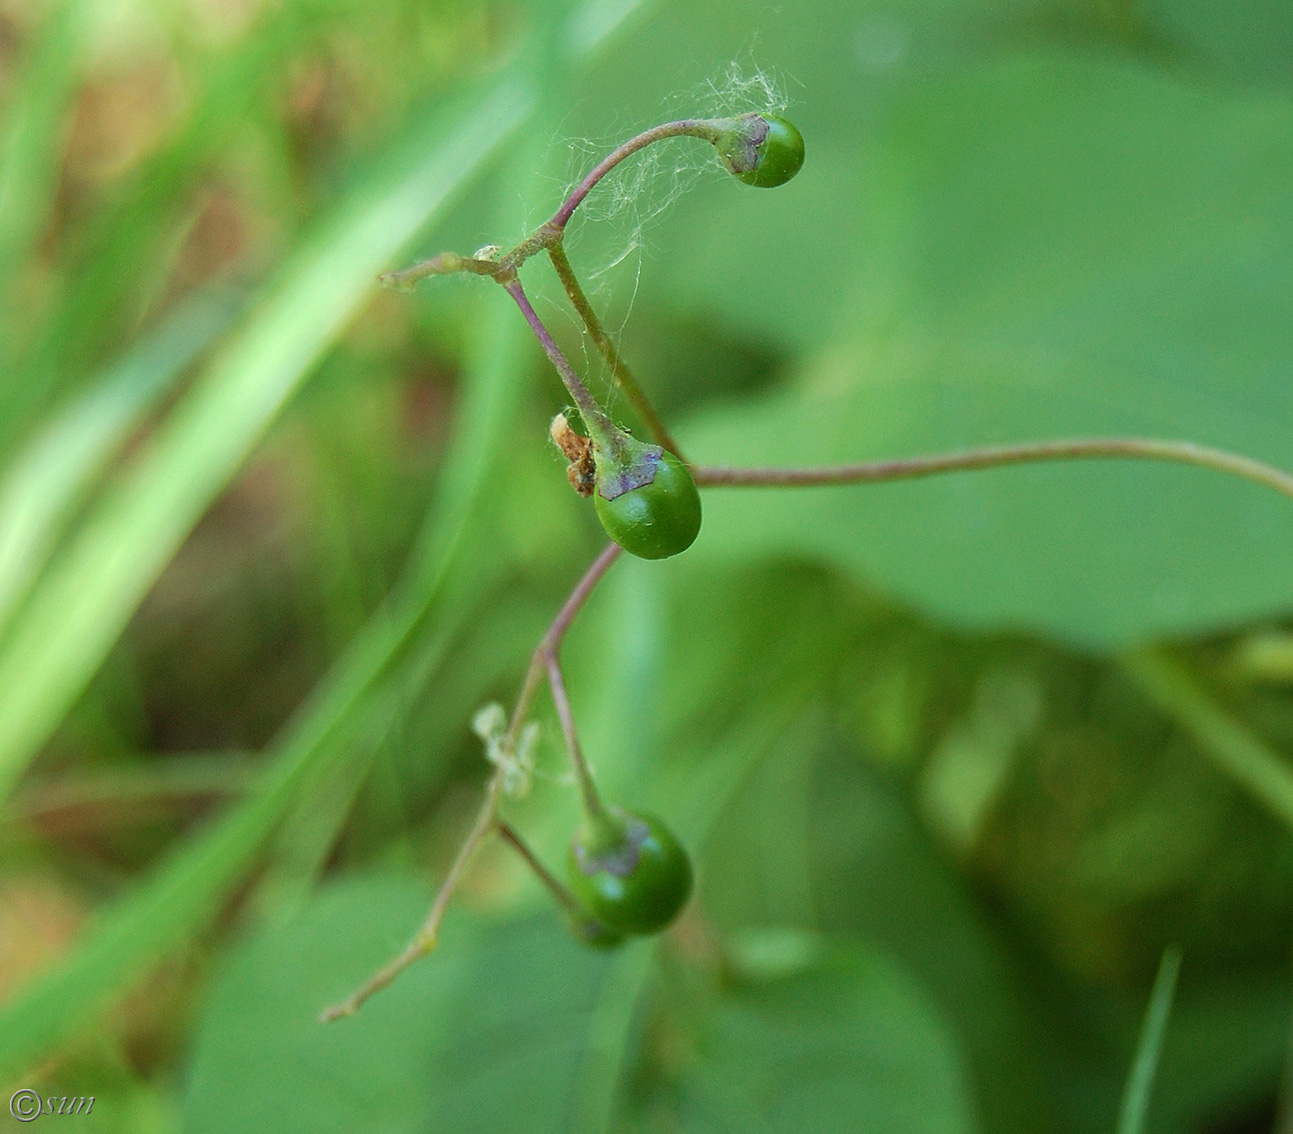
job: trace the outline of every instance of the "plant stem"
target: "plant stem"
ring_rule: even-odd
[[[788,487],[885,482],[1008,465],[1076,459],[1149,459],[1204,467],[1262,484],[1293,498],[1293,475],[1274,466],[1233,453],[1188,442],[1129,438],[1079,438],[1062,440],[989,447],[948,454],[849,464],[829,467],[779,468],[696,467],[691,471],[698,486]]]
[[[546,672],[586,812],[593,817],[604,815],[605,811],[579,743],[559,661],[559,649],[572,622],[592,591],[622,551],[618,545],[610,543],[598,556],[580,580],[536,647],[510,722],[506,740],[513,745],[528,715],[542,675]]]
[[[382,286],[405,292],[412,292],[421,280],[433,275],[446,275],[464,271],[497,278],[507,270],[494,261],[466,257],[450,252],[443,252],[405,269],[383,273],[377,278]]]
[[[656,442],[683,460],[682,452],[663,423],[649,399],[637,382],[586,296],[574,272],[560,240],[548,246],[547,251],[569,299],[581,318],[590,336],[610,368],[617,382]]]
[[[506,822],[500,820],[495,823],[495,828],[500,837],[512,847],[523,859],[562,908],[580,923],[590,920],[588,915],[571,892],[554,876],[538,858],[517,832]]]
[[[654,142],[670,137],[693,136],[714,143],[720,132],[717,121],[688,119],[662,124],[647,130],[622,144],[591,170],[567,198],[548,223],[551,228],[562,231],[577,208],[596,184],[623,160]]]
[[[581,413],[585,424],[596,441],[613,446],[615,437],[621,432],[591,394],[558,346],[531,304],[518,278],[513,277],[502,285],[517,304],[530,327],[559,374]]]
[[[560,244],[569,219],[595,185],[623,160],[654,142],[677,136],[692,136],[716,144],[729,120],[709,120],[689,119],[662,124],[645,131],[621,145],[589,172],[563,203],[553,217],[510,251],[496,259],[481,259],[445,252],[403,270],[388,272],[379,277],[383,285],[403,291],[412,291],[416,284],[428,276],[466,271],[493,277],[496,281],[505,284],[527,259],[540,252]]]
[[[580,580],[534,650],[526,676],[509,724],[506,741],[510,745],[514,745],[528,716],[541,679],[547,671],[548,659],[556,657],[565,635],[582,606],[598,583],[618,557],[622,549],[616,543],[609,543],[597,557]]]
[[[601,820],[607,817],[607,811],[598,794],[592,774],[580,746],[560,664],[555,654],[549,653],[547,657],[547,672],[554,701],[583,802],[585,814],[594,821]]]
[[[502,788],[502,773],[496,773],[490,780],[485,799],[471,830],[462,844],[450,869],[423,924],[408,945],[397,957],[371,977],[344,1001],[323,1011],[319,1022],[326,1023],[342,1017],[354,1015],[369,997],[388,986],[405,968],[434,950],[438,942],[440,926],[451,898],[476,848],[495,825]]]
[[[321,1012],[320,1023],[355,1014],[369,997],[388,986],[404,969],[435,949],[446,909],[476,848],[491,830],[496,830],[528,859],[551,889],[556,884],[510,828],[499,820],[498,809],[504,787],[501,769],[490,778],[483,804],[449,871],[421,928],[402,952],[342,1002]],[[573,719],[556,655],[568,629],[585,601],[622,550],[613,542],[602,551],[582,577],[536,647],[506,735],[506,744],[514,746],[533,702],[538,683],[545,671],[553,682],[553,691],[586,806],[594,808],[589,814],[605,813],[574,734]],[[559,894],[557,899],[579,914],[584,923],[588,918],[569,895],[570,906]]]
[[[1250,728],[1215,698],[1179,660],[1163,649],[1145,648],[1122,657],[1121,667],[1150,700],[1193,740],[1203,756],[1288,826],[1293,828],[1293,772],[1285,756],[1255,735]]]

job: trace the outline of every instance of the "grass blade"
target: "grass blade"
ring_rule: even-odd
[[[1182,728],[1213,763],[1285,823],[1293,827],[1293,770],[1280,755],[1257,738],[1209,695],[1178,661],[1160,649],[1148,649],[1123,658],[1123,667],[1145,694]]]
[[[482,331],[491,339],[490,355],[474,377],[453,451],[474,474],[472,483],[448,487],[437,503],[436,535],[424,541],[426,553],[410,566],[398,596],[375,613],[302,710],[284,738],[251,798],[233,808],[204,832],[184,843],[152,877],[111,910],[70,956],[0,1012],[0,1083],[11,1081],[106,1008],[119,993],[163,955],[189,938],[242,878],[311,778],[343,774],[348,762],[367,758],[353,741],[361,733],[372,736],[380,726],[373,711],[393,713],[404,700],[398,696],[371,696],[404,646],[423,629],[433,608],[449,611],[416,662],[424,674],[442,659],[460,623],[471,614],[471,602],[438,603],[445,580],[458,576],[472,587],[484,586],[486,572],[455,571],[475,540],[462,527],[485,528],[485,511],[468,505],[486,487],[511,415],[518,403],[524,328],[511,319],[511,311],[499,303],[498,312],[507,322],[487,321]],[[498,442],[473,451],[469,447],[483,433]]]
[[[14,276],[25,266],[31,247],[45,224],[54,196],[63,144],[62,120],[73,99],[80,74],[86,6],[81,0],[54,4],[23,66],[16,88],[9,92],[7,113],[0,135],[0,299],[9,300]]]
[[[0,484],[0,642],[12,612],[40,570],[75,509],[86,499],[93,481],[190,364],[229,324],[233,315],[232,295],[206,295],[184,304],[162,327],[99,380],[46,428],[22,452]]]
[[[247,323],[165,421],[120,487],[108,496],[65,555],[38,585],[15,623],[0,659],[0,799],[8,796],[16,779],[85,686],[144,595],[203,512],[226,485],[324,349],[351,316],[380,268],[476,174],[526,117],[532,99],[515,83],[506,83],[444,130],[439,123],[381,165],[396,168],[352,197],[257,306]]]
[[[1143,1134],[1150,1098],[1177,983],[1182,957],[1180,948],[1170,947],[1163,954],[1143,1022],[1135,1054],[1122,1097],[1116,1134]]]

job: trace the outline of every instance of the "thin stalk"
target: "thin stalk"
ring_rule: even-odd
[[[571,892],[552,874],[518,833],[506,822],[499,820],[495,825],[496,833],[519,854],[560,906],[573,918],[582,923],[590,920],[588,915]]]
[[[387,272],[379,275],[378,280],[382,286],[405,292],[412,292],[421,280],[434,275],[447,275],[464,271],[497,279],[507,273],[507,268],[493,261],[461,256],[451,252],[444,252],[401,270]]]
[[[608,819],[608,813],[598,794],[592,774],[579,742],[560,664],[555,654],[548,654],[547,661],[549,682],[578,785],[582,795],[585,814],[594,822]]]
[[[605,814],[575,736],[573,720],[556,656],[565,634],[590,594],[622,550],[612,542],[598,555],[565,602],[537,646],[508,728],[506,742],[514,747],[545,670],[553,682],[554,697],[575,765],[586,807],[591,807],[590,815]],[[514,831],[499,819],[498,810],[503,791],[503,776],[501,770],[491,777],[480,811],[445,878],[426,919],[406,948],[345,1000],[323,1011],[319,1018],[324,1023],[355,1014],[369,997],[388,986],[403,970],[435,949],[447,907],[477,847],[490,832],[495,830],[519,850],[523,845]],[[550,886],[559,885],[525,849],[520,850]],[[577,903],[570,907],[559,895],[557,899],[579,914],[581,926],[589,921]]]
[[[632,374],[586,296],[574,272],[560,240],[548,246],[547,251],[569,299],[581,318],[591,338],[610,368],[617,384],[624,393],[656,442],[685,461],[679,447],[661,420],[653,405]]]
[[[1127,438],[1081,438],[990,447],[949,454],[849,464],[829,467],[779,468],[693,467],[693,477],[699,486],[791,487],[885,482],[1008,465],[1076,459],[1143,459],[1171,462],[1208,468],[1258,483],[1293,498],[1293,475],[1274,466],[1244,456],[1190,442]]]
[[[354,1014],[369,997],[386,987],[405,969],[434,950],[438,943],[440,927],[449,903],[475,850],[496,824],[498,805],[502,791],[502,776],[497,772],[491,779],[481,809],[471,830],[461,846],[449,871],[423,924],[408,945],[397,957],[371,977],[344,1001],[323,1011],[319,1021],[325,1023]]]
[[[613,445],[613,438],[621,433],[619,429],[592,396],[570,363],[555,342],[531,304],[518,278],[513,277],[502,285],[517,304],[530,327],[559,374],[582,416],[585,424],[598,442]]]
[[[1123,656],[1121,666],[1141,690],[1197,744],[1199,751],[1237,784],[1288,826],[1293,828],[1293,770],[1284,756],[1259,738],[1204,687],[1177,658],[1161,648],[1144,648]]]
[[[592,591],[618,557],[622,549],[616,544],[610,543],[599,554],[580,580],[534,650],[521,691],[513,711],[506,737],[508,745],[514,745],[528,716],[541,679],[547,671],[548,658],[555,658],[570,626]]]
[[[596,184],[622,161],[654,142],[673,137],[688,136],[700,138],[714,144],[720,133],[717,121],[688,119],[662,124],[647,130],[622,144],[593,168],[570,194],[545,227],[561,232],[577,208]]]
[[[595,166],[571,193],[553,216],[514,248],[496,259],[466,257],[453,253],[443,253],[403,270],[384,273],[380,278],[383,285],[403,291],[411,291],[425,277],[466,271],[490,276],[503,285],[514,276],[524,262],[537,253],[560,244],[569,219],[595,185],[623,160],[654,142],[677,136],[693,136],[717,145],[723,129],[732,120],[699,120],[689,119],[664,124],[651,128],[624,143]]]

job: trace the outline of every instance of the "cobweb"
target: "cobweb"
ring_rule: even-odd
[[[644,253],[650,249],[650,233],[663,214],[702,177],[728,178],[711,147],[695,138],[673,138],[652,144],[624,161],[595,187],[576,212],[571,231],[594,225],[602,229],[599,257],[592,263],[572,254],[583,287],[612,337],[618,341],[630,317],[638,291]],[[682,118],[728,117],[753,112],[780,114],[788,104],[783,82],[769,72],[754,65],[752,58],[730,63],[723,71],[664,101],[660,113],[647,123],[612,122],[605,137],[563,139],[569,153],[561,196],[573,189],[592,166],[626,139],[656,123]],[[587,334],[581,334],[584,357],[583,373],[605,376],[605,368]],[[605,316],[612,298],[621,314],[614,323]],[[565,308],[572,325],[582,331],[578,316]],[[613,412],[617,393],[612,391],[607,408]]]

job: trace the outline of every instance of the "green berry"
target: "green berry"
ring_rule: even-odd
[[[734,127],[721,135],[717,144],[720,158],[729,171],[741,181],[757,187],[778,187],[793,178],[802,166],[805,154],[804,141],[798,129],[786,119],[774,115],[748,114],[737,120]]]
[[[651,934],[663,930],[678,915],[690,895],[693,879],[690,861],[685,849],[657,818],[615,810],[609,815],[602,816],[599,822],[586,824],[573,840],[567,865],[572,892],[595,920],[614,934]]]
[[[594,495],[595,509],[604,529],[613,541],[632,554],[647,559],[661,559],[683,552],[694,542],[700,529],[702,516],[700,497],[694,481],[686,466],[672,453],[658,447],[642,447],[652,451],[653,479],[607,499],[604,479],[601,475],[602,463],[598,462],[598,488]]]

